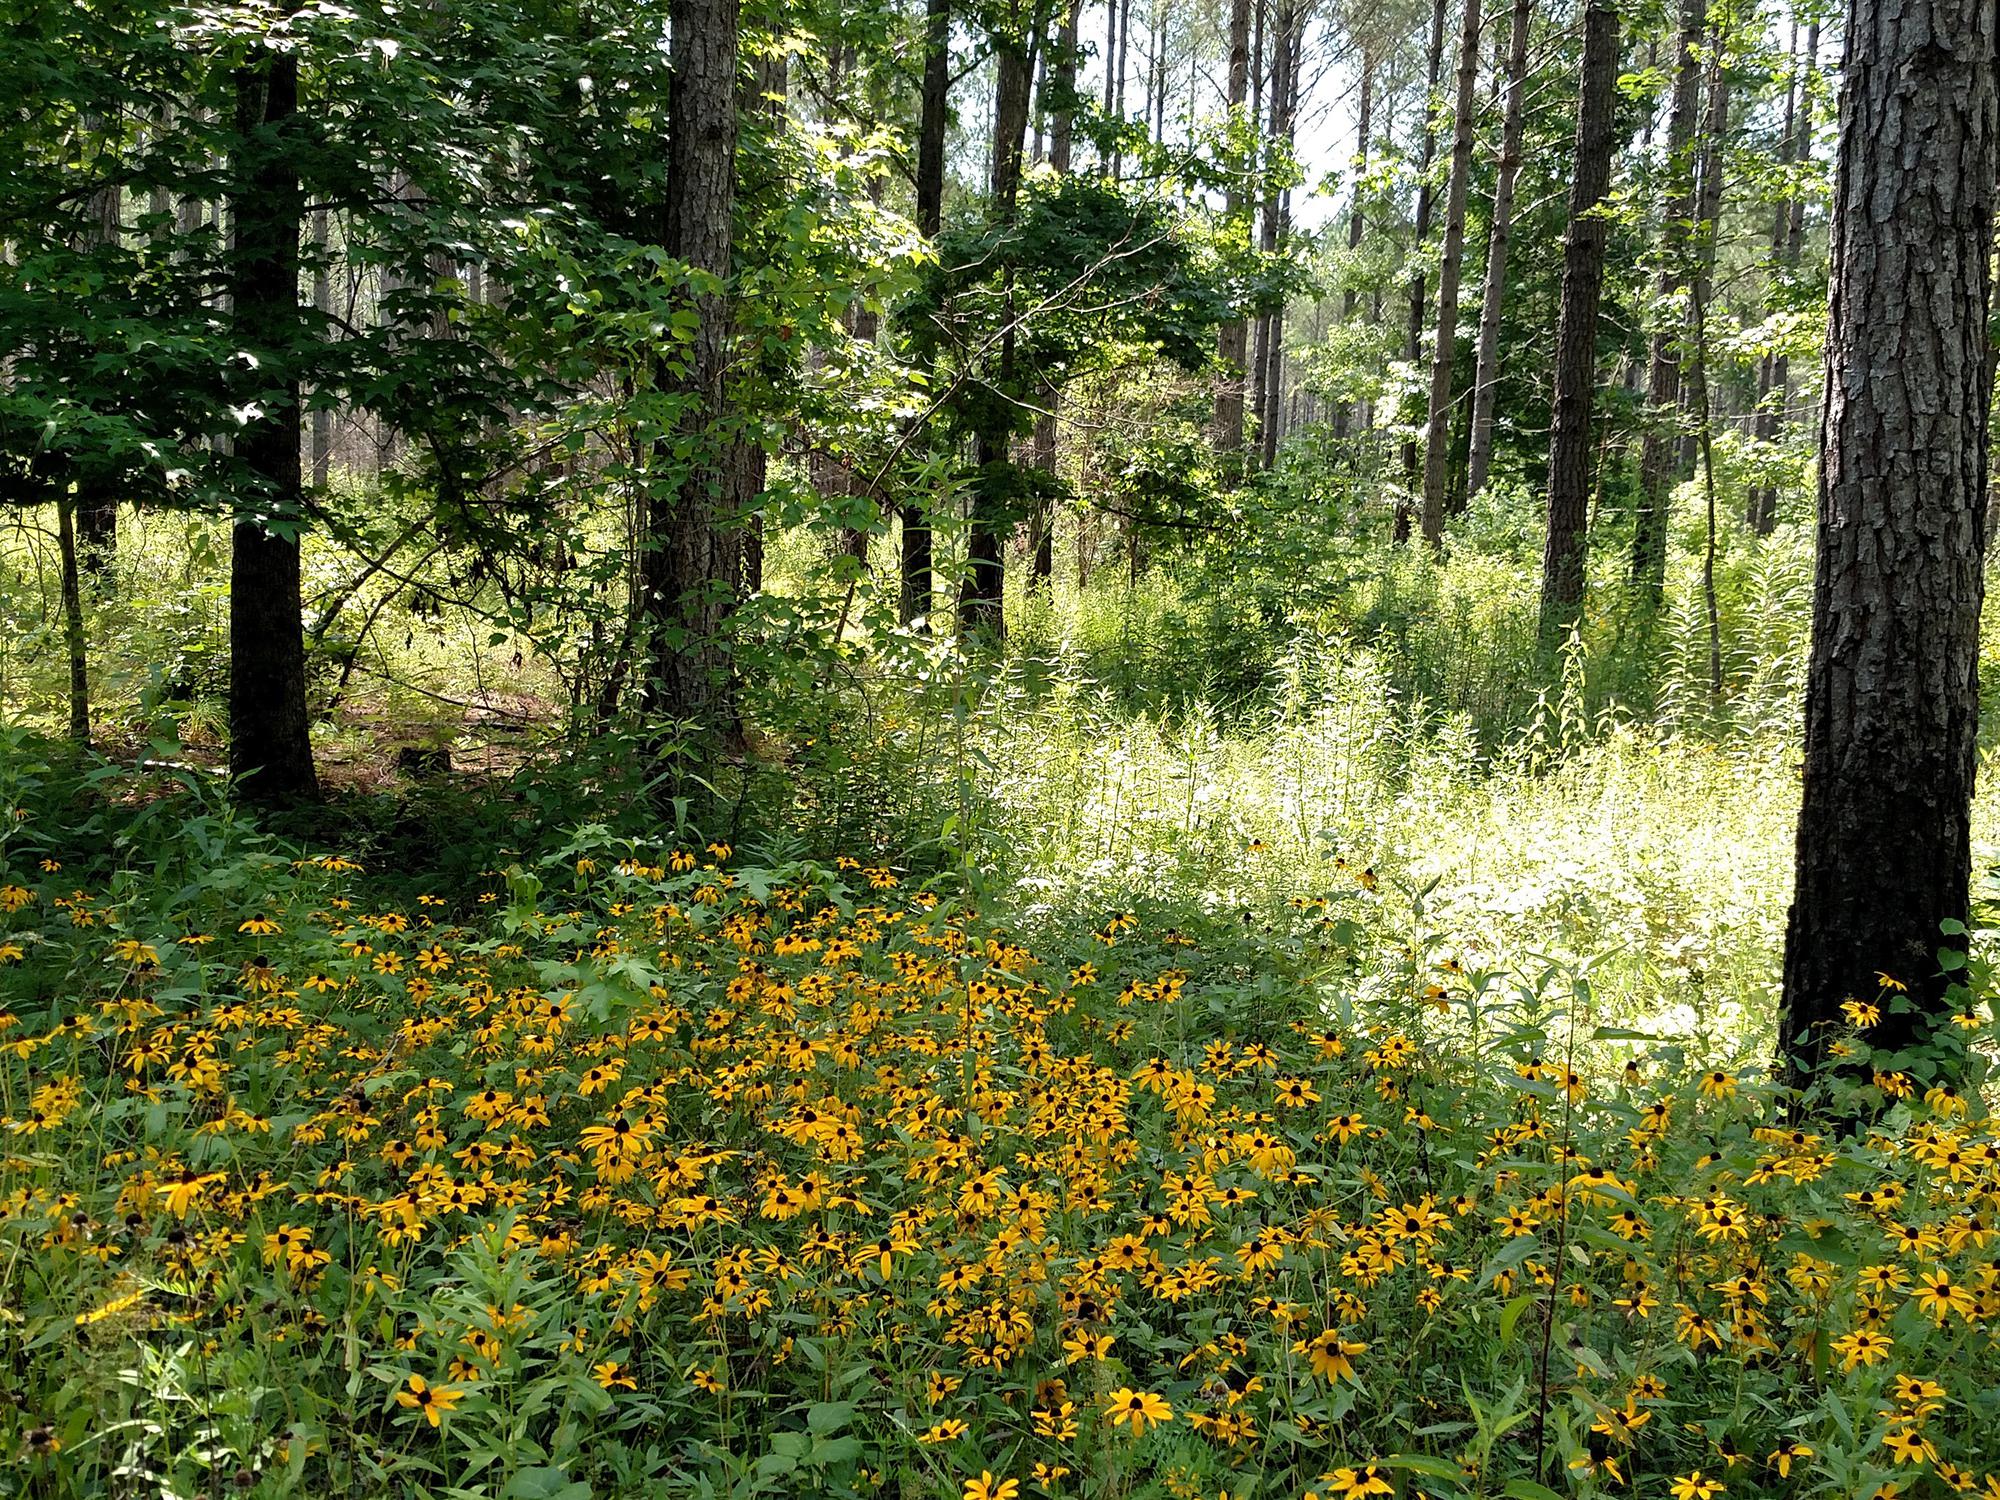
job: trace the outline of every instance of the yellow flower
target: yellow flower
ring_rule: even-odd
[[[1365,1352],[1368,1347],[1366,1342],[1343,1339],[1337,1330],[1327,1329],[1310,1340],[1294,1343],[1293,1351],[1307,1356],[1314,1374],[1330,1381],[1354,1376],[1353,1357]]]
[[[1674,1500],[1709,1500],[1724,1492],[1725,1486],[1718,1480],[1707,1478],[1698,1469],[1690,1475],[1677,1477],[1671,1481],[1670,1488]]]
[[[1859,1365],[1873,1365],[1887,1358],[1893,1347],[1893,1342],[1887,1335],[1867,1330],[1852,1332],[1834,1340],[1833,1348],[1843,1356],[1842,1370],[1850,1373]]]
[[[1018,1480],[1010,1478],[997,1480],[987,1471],[983,1471],[976,1479],[969,1479],[964,1482],[963,1500],[1016,1500],[1020,1488]]]
[[[1324,1477],[1331,1493],[1349,1500],[1360,1500],[1364,1497],[1376,1495],[1394,1495],[1393,1485],[1383,1476],[1379,1466],[1372,1462],[1359,1468],[1341,1467]]]
[[[593,1376],[597,1383],[607,1391],[616,1389],[637,1390],[636,1381],[626,1373],[624,1365],[617,1361],[606,1360],[593,1366]]]
[[[443,1414],[451,1410],[462,1397],[463,1391],[447,1386],[432,1387],[421,1376],[413,1374],[408,1377],[407,1388],[396,1392],[395,1401],[399,1406],[421,1411],[431,1427],[438,1428]]]
[[[1114,1426],[1129,1423],[1135,1436],[1142,1434],[1148,1424],[1162,1425],[1172,1420],[1172,1407],[1158,1394],[1137,1392],[1128,1387],[1121,1387],[1109,1396],[1106,1408]]]
[[[1939,1456],[1935,1446],[1915,1431],[1905,1429],[1892,1431],[1883,1438],[1883,1444],[1890,1449],[1895,1464],[1929,1462],[1935,1462]]]
[[[1777,1469],[1781,1477],[1789,1477],[1792,1464],[1812,1458],[1816,1451],[1809,1446],[1790,1438],[1780,1439],[1776,1449],[1768,1456],[1768,1462]]]

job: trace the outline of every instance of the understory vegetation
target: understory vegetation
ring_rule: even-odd
[[[1063,892],[1024,909],[858,859],[773,861],[719,844],[634,843],[598,826],[449,898],[383,880],[343,855],[295,853],[216,808],[186,818],[184,854],[82,885],[31,815],[10,833],[0,946],[10,999],[0,1040],[11,1445],[28,1495],[254,1493],[982,1493],[1480,1495],[1884,1492],[1914,1465],[1968,1491],[1988,1485],[2000,1294],[1989,1251],[1999,1147],[1952,1087],[1878,1076],[1894,1107],[1846,1141],[1785,1123],[1764,1069],[1698,1059],[1669,1032],[1615,1022],[1584,964],[1495,969],[1364,868],[1276,909],[1086,908]],[[1991,1037],[1988,976],[1974,961],[1956,992],[1968,1036]],[[1897,991],[1849,1007],[1855,1053]]]

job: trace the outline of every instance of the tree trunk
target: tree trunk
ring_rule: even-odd
[[[697,325],[683,374],[661,370],[656,378],[690,400],[677,439],[663,439],[654,446],[640,576],[649,629],[645,707],[655,733],[666,733],[671,723],[691,723],[704,733],[731,731],[735,715],[723,629],[734,602],[739,574],[737,517],[732,513],[741,487],[728,438],[720,430],[733,324],[728,297],[703,290],[694,297]],[[730,274],[737,118],[738,0],[673,0],[669,10],[672,86],[668,112],[668,173],[660,241],[667,254],[709,277],[725,281]]]
[[[1112,110],[1115,121],[1122,127],[1126,122],[1126,87],[1129,55],[1133,0],[1115,0],[1120,9],[1118,46],[1115,64],[1115,94]],[[1122,176],[1122,146],[1114,149],[1112,175],[1115,180]]]
[[[75,506],[71,496],[59,486],[56,498],[58,530],[61,605],[68,670],[68,731],[70,740],[80,749],[89,748],[91,723],[86,634],[79,577],[77,540],[73,517]]]
[[[1052,72],[1056,82],[1057,102],[1050,124],[1049,164],[1059,176],[1071,172],[1074,132],[1074,113],[1070,106],[1076,92],[1077,74],[1077,53],[1082,0],[1071,0],[1058,34]]]
[[[728,513],[736,519],[736,601],[741,602],[762,591],[764,580],[764,531],[761,505],[767,487],[769,456],[761,440],[748,434],[733,440],[727,458]],[[759,57],[743,84],[746,94],[739,107],[746,118],[764,117],[766,131],[782,134],[788,120],[790,71],[787,52],[778,48]],[[871,195],[880,202],[881,183],[871,184]]]
[[[234,452],[247,486],[232,532],[230,607],[230,769],[246,797],[277,806],[317,799],[318,787],[310,743],[300,585],[300,536],[303,526],[301,459],[299,262],[304,198],[293,158],[299,88],[296,56],[257,48],[235,72],[235,159],[231,165],[234,241],[229,257],[228,296],[239,347],[256,355],[255,390],[245,389],[241,403],[261,409],[235,436]]]
[[[1118,101],[1117,79],[1119,47],[1120,0],[1105,0],[1106,22],[1106,38],[1103,56],[1104,70],[1103,113],[1110,118]],[[1116,175],[1115,157],[1108,153],[1102,157],[1099,166],[1101,175],[1109,177]]]
[[[951,0],[926,0],[924,66],[921,85],[915,202],[915,224],[918,231],[933,243],[941,232],[949,112]],[[906,627],[925,628],[933,608],[933,542],[928,516],[921,496],[906,500],[899,508],[902,536],[898,619]],[[1067,159],[1069,142],[1066,136],[1057,147]]]
[[[330,231],[329,214],[323,209],[312,215],[312,236],[315,254],[312,272],[312,300],[314,311],[321,321],[321,336],[333,311],[332,289],[328,260]],[[314,487],[323,490],[329,481],[332,444],[332,411],[323,405],[316,405],[311,415],[311,474]]]
[[[1475,368],[1466,493],[1467,504],[1484,489],[1491,463],[1500,356],[1500,338],[1514,196],[1521,162],[1528,51],[1533,0],[1514,0],[1506,74],[1506,100],[1497,170]]]
[[[1701,130],[1701,162],[1693,228],[1691,293],[1686,313],[1688,324],[1683,345],[1691,345],[1697,336],[1693,324],[1698,309],[1707,309],[1712,302],[1714,271],[1718,254],[1725,180],[1724,173],[1728,124],[1728,77],[1719,60],[1725,41],[1718,28],[1711,37],[1706,108]],[[1692,474],[1698,458],[1698,437],[1692,427],[1684,427],[1680,440],[1679,473]],[[1684,385],[1682,395],[1683,412],[1691,416],[1695,393]]]
[[[116,484],[103,466],[87,464],[77,486],[74,522],[83,566],[103,582],[115,558],[118,492]],[[83,248],[117,249],[122,240],[122,184],[112,184],[92,193],[89,202],[89,218]]]
[[[1051,73],[1057,82],[1057,104],[1050,122],[1050,167],[1058,175],[1069,173],[1074,121],[1070,103],[1075,89],[1077,36],[1082,0],[1072,0],[1059,28]],[[1053,569],[1053,543],[1055,515],[1052,503],[1046,497],[1038,502],[1031,530],[1034,544],[1030,575],[1030,588],[1045,594],[1051,589]],[[1053,476],[1057,467],[1058,413],[1061,394],[1052,386],[1043,391],[1044,409],[1037,419],[1033,439],[1034,464],[1039,469]]]
[[[1609,0],[1589,0],[1585,15],[1572,188],[1569,201],[1556,341],[1548,483],[1548,521],[1540,605],[1540,636],[1545,649],[1557,649],[1580,616],[1584,596],[1587,556],[1587,510],[1590,493],[1590,433],[1595,384],[1596,334],[1604,273],[1607,221],[1597,210],[1609,193],[1614,137],[1614,89],[1619,57],[1619,21]]]
[[[1427,83],[1424,99],[1424,129],[1419,164],[1419,185],[1413,225],[1411,256],[1416,265],[1410,281],[1404,355],[1412,371],[1420,365],[1422,333],[1428,304],[1426,275],[1422,264],[1423,246],[1429,232],[1433,197],[1429,176],[1436,150],[1434,99],[1441,78],[1447,0],[1434,0],[1428,52]],[[1407,542],[1412,529],[1414,500],[1421,483],[1421,466],[1415,436],[1406,438],[1402,444],[1403,492],[1397,499],[1392,540],[1399,545]]]
[[[1667,427],[1679,417],[1681,390],[1681,342],[1686,324],[1685,302],[1689,287],[1689,235],[1696,208],[1695,130],[1699,95],[1700,65],[1694,54],[1706,23],[1707,0],[1682,0],[1676,48],[1674,93],[1668,123],[1666,180],[1655,313],[1657,323],[1651,339],[1647,397],[1648,419],[1641,452],[1638,502],[1630,575],[1643,603],[1656,608],[1663,597],[1668,510],[1677,475],[1678,442]]]
[[[1008,322],[992,381],[1000,398],[990,402],[975,435],[975,478],[967,547],[967,572],[958,598],[960,634],[996,640],[1004,634],[1005,531],[1014,487],[1011,449],[1012,413],[1006,397],[1011,391],[1015,348],[1011,282],[1006,297]],[[1030,44],[1025,36],[996,36],[996,76],[989,214],[996,224],[1009,225],[1015,220],[1029,102]]]
[[[1471,167],[1480,33],[1480,0],[1463,0],[1464,6],[1454,119],[1454,135],[1440,268],[1426,440],[1422,521],[1424,537],[1434,546],[1441,545],[1445,514],[1459,289],[1464,240],[1467,187]]]
[[[1786,161],[1794,166],[1810,158],[1812,133],[1810,84],[1814,79],[1820,42],[1820,23],[1815,20],[1807,28],[1804,56],[1804,73],[1788,91]],[[1770,358],[1755,430],[1757,438],[1766,445],[1775,443],[1785,422],[1790,401],[1791,382],[1788,353],[1781,347]],[[1773,261],[1779,274],[1787,278],[1795,274],[1800,263],[1803,241],[1804,199],[1795,186],[1779,210],[1774,228]],[[1767,483],[1754,489],[1748,521],[1758,535],[1768,535],[1775,528],[1777,517],[1777,489]]]
[[[1360,82],[1357,112],[1356,152],[1353,163],[1355,180],[1348,224],[1347,247],[1350,253],[1349,283],[1342,295],[1341,320],[1344,325],[1352,322],[1357,308],[1358,294],[1352,283],[1352,265],[1363,239],[1365,219],[1362,185],[1369,169],[1375,68],[1373,57],[1364,44],[1360,64]],[[1335,415],[1336,437],[1348,437],[1351,427],[1363,424],[1363,404],[1358,401],[1352,406],[1343,405]]]
[[[1831,212],[1831,268],[1812,641],[1806,697],[1803,802],[1798,825],[1796,889],[1787,932],[1780,1040],[1795,1084],[1826,1058],[1844,998],[1876,999],[1878,971],[1909,987],[1906,996],[1892,994],[1867,1042],[1889,1052],[1929,1042],[1950,1012],[1936,951],[1966,942],[1939,929],[1968,918],[1970,808],[1977,752],[1977,664],[1988,460],[1990,268],[2000,115],[1994,8],[1988,0],[1850,0],[1843,67],[1837,178]]]
[[[1289,153],[1295,133],[1303,33],[1303,25],[1297,0],[1282,0],[1272,22],[1272,74],[1269,88],[1270,104],[1269,131],[1271,140]],[[1259,462],[1267,470],[1274,465],[1280,426],[1286,305],[1282,303],[1260,316],[1257,326],[1254,380],[1254,410],[1259,438]],[[1288,234],[1289,194],[1267,189],[1259,244],[1266,258],[1275,258],[1283,248]]]
[[[1222,322],[1217,335],[1217,354],[1222,366],[1215,403],[1214,443],[1228,478],[1234,478],[1239,470],[1244,438],[1245,381],[1248,352],[1248,321],[1241,315]],[[1251,68],[1249,55],[1251,0],[1231,0],[1227,84],[1227,104],[1233,118],[1242,111],[1248,98]],[[1248,202],[1241,171],[1232,171],[1225,201],[1225,221],[1232,240],[1240,230],[1247,235]],[[1254,118],[1248,123],[1254,131]]]

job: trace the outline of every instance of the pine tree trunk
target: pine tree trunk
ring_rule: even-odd
[[[1844,998],[1876,999],[1879,971],[1908,986],[1867,1041],[1889,1050],[1924,1044],[1949,1012],[1936,952],[1966,945],[1939,927],[1968,917],[1970,810],[1977,751],[1977,664],[1988,463],[1990,265],[2000,138],[1994,6],[1987,0],[1851,0],[1842,72],[1841,133],[1831,220],[1831,269],[1812,639],[1806,699],[1803,798],[1798,828],[1796,889],[1787,932],[1780,1039],[1795,1083],[1826,1058]]]
[[[1217,352],[1222,368],[1215,401],[1214,445],[1223,462],[1226,477],[1234,478],[1239,471],[1244,438],[1245,388],[1249,330],[1245,317],[1235,316],[1221,324],[1217,337]],[[1251,71],[1250,47],[1251,0],[1231,0],[1226,104],[1234,116],[1244,108],[1248,97]],[[1232,236],[1241,230],[1247,234],[1248,201],[1239,173],[1232,173],[1225,201],[1225,222]]]
[[[1466,493],[1468,504],[1484,489],[1490,471],[1500,360],[1500,339],[1515,190],[1521,164],[1528,49],[1533,0],[1514,0],[1506,74],[1506,100],[1495,186],[1475,368]]]
[[[1556,344],[1548,482],[1548,518],[1540,607],[1540,637],[1546,650],[1558,648],[1580,617],[1585,587],[1597,325],[1604,275],[1607,222],[1597,210],[1609,193],[1614,137],[1614,89],[1619,59],[1619,21],[1609,0],[1589,0],[1585,15],[1573,175],[1564,250]]]
[[[298,357],[302,341],[299,277],[304,198],[293,158],[299,95],[296,56],[258,48],[235,73],[235,158],[231,165],[234,241],[229,258],[228,297],[239,347],[256,354],[255,389],[242,391],[240,404],[257,406],[261,413],[237,433],[233,450],[247,485],[232,532],[230,604],[230,768],[247,798],[277,806],[318,798],[307,708],[300,582],[300,535],[303,525]]]
[[[684,374],[660,370],[658,380],[690,399],[678,438],[654,445],[640,577],[648,627],[645,709],[657,733],[674,723],[692,723],[703,733],[730,732],[735,723],[723,629],[735,597],[739,573],[737,517],[732,513],[741,489],[727,438],[717,429],[724,414],[732,322],[728,297],[706,290],[693,299],[698,321]],[[669,13],[672,78],[668,115],[668,177],[662,217],[661,247],[693,270],[724,280],[730,275],[737,115],[738,0],[673,0]]]
[[[1459,291],[1464,240],[1467,187],[1471,167],[1480,33],[1480,0],[1463,0],[1464,6],[1454,119],[1454,135],[1440,266],[1426,440],[1422,518],[1423,535],[1434,547],[1441,544],[1445,516]]]
[[[1413,224],[1411,256],[1417,263],[1410,280],[1404,356],[1412,370],[1420,364],[1422,335],[1428,303],[1426,275],[1422,265],[1423,246],[1429,232],[1433,197],[1429,176],[1436,150],[1434,99],[1441,76],[1447,0],[1434,0],[1428,52],[1427,82],[1424,100],[1424,131],[1419,162],[1419,185]],[[1414,502],[1421,484],[1420,456],[1416,439],[1410,436],[1402,445],[1404,491],[1397,499],[1392,540],[1399,545],[1407,542],[1412,530]]]

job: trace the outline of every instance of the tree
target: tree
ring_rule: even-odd
[[[927,0],[923,33],[924,59],[920,91],[914,218],[918,232],[934,243],[941,233],[951,74],[951,0]],[[933,534],[920,496],[912,496],[899,507],[902,541],[898,618],[908,627],[927,621],[933,607]]]
[[[1069,173],[1073,152],[1078,40],[1081,0],[1071,0],[1058,29],[1052,66],[1045,72],[1041,106],[1049,118],[1048,166],[1058,176]],[[1038,497],[1031,530],[1033,546],[1029,578],[1030,587],[1046,594],[1052,585],[1056,509],[1048,494]],[[1055,386],[1046,386],[1041,393],[1041,407],[1036,416],[1033,440],[1034,466],[1050,479],[1047,487],[1052,489],[1057,463],[1057,430],[1060,395]]]
[[[1668,501],[1677,477],[1678,437],[1666,427],[1677,419],[1681,398],[1681,343],[1687,324],[1686,302],[1690,288],[1689,244],[1698,205],[1698,175],[1694,147],[1701,67],[1696,50],[1706,24],[1707,0],[1682,0],[1677,33],[1673,97],[1669,115],[1665,175],[1667,187],[1661,228],[1655,326],[1651,341],[1647,397],[1649,421],[1641,449],[1638,508],[1631,557],[1631,575],[1645,605],[1657,607],[1664,587]]]
[[[1222,367],[1215,405],[1215,446],[1226,462],[1239,459],[1243,448],[1246,369],[1249,345],[1248,322],[1239,315],[1223,323],[1218,333],[1218,359]],[[1232,0],[1229,19],[1227,95],[1232,130],[1255,131],[1255,118],[1240,118],[1249,94],[1251,0]],[[1248,201],[1238,174],[1232,173],[1227,191],[1224,222],[1232,239],[1247,226]]]
[[[1514,193],[1521,163],[1529,38],[1533,0],[1513,0],[1506,74],[1506,99],[1493,198],[1481,316],[1477,340],[1466,493],[1468,503],[1484,489],[1490,467],[1499,374],[1501,324],[1512,223]]]
[[[1280,0],[1273,19],[1267,171],[1259,244],[1266,265],[1276,264],[1285,246],[1289,220],[1289,188],[1282,182],[1278,166],[1288,160],[1294,141],[1301,77],[1306,8],[1299,0]],[[1260,463],[1267,470],[1274,465],[1280,429],[1286,303],[1282,289],[1257,320],[1254,354],[1254,408],[1258,426]]]
[[[974,430],[976,472],[968,537],[967,571],[958,597],[960,633],[997,639],[1004,633],[1005,540],[1016,476],[1009,450],[1015,419],[1013,383],[1017,339],[1012,276],[1005,284],[1003,323],[979,421]],[[1018,2],[992,34],[996,67],[988,218],[1003,237],[1016,221],[1034,60],[1046,21],[1043,0],[1030,0],[1030,12],[1022,13]]]
[[[273,805],[310,801],[318,796],[307,706],[301,596],[301,532],[304,526],[299,361],[300,241],[305,205],[295,157],[300,136],[298,59],[294,51],[259,41],[235,72],[235,137],[230,172],[234,240],[227,269],[230,306],[241,351],[242,410],[252,413],[233,442],[245,489],[232,530],[230,589],[230,769],[247,797]]]
[[[1794,169],[1811,157],[1812,123],[1812,82],[1817,72],[1821,25],[1816,18],[1806,28],[1802,76],[1799,69],[1797,21],[1793,26],[1791,69],[1787,84],[1782,151],[1785,166]],[[1774,276],[1779,288],[1788,292],[1801,264],[1804,233],[1804,199],[1795,180],[1775,210],[1771,252]],[[1753,430],[1757,440],[1767,445],[1776,441],[1791,400],[1790,352],[1782,343],[1764,361],[1760,374],[1759,401]],[[1777,522],[1777,486],[1767,483],[1750,488],[1746,521],[1758,535],[1769,535]]]
[[[1552,650],[1573,627],[1583,606],[1588,541],[1586,528],[1591,472],[1591,422],[1595,388],[1597,324],[1604,277],[1607,221],[1601,207],[1609,192],[1614,143],[1613,106],[1619,51],[1619,21],[1609,0],[1589,0],[1585,14],[1573,171],[1567,219],[1556,342],[1548,474],[1548,514],[1540,605],[1540,637],[1545,648]]]
[[[1786,935],[1780,1039],[1792,1083],[1802,1083],[1825,1058],[1843,999],[1876,997],[1880,972],[1906,985],[1869,1041],[1893,1054],[1934,1041],[1948,1002],[1936,950],[1968,913],[1970,810],[1975,768],[1991,373],[1989,323],[1995,175],[2000,169],[2000,82],[1996,82],[1996,12],[1986,0],[1850,0],[1845,46],[1836,183],[1831,216],[1831,273],[1811,646],[1806,693],[1803,798],[1797,831],[1796,888]]]
[[[1422,336],[1428,302],[1422,249],[1429,234],[1433,193],[1429,177],[1436,147],[1435,97],[1441,74],[1445,34],[1446,0],[1433,0],[1423,113],[1424,127],[1418,167],[1418,187],[1412,231],[1411,256],[1414,266],[1410,276],[1405,347],[1405,357],[1412,371],[1420,365]],[[1421,483],[1420,460],[1414,435],[1403,442],[1402,453],[1405,493],[1397,502],[1392,538],[1399,545],[1409,540],[1412,520],[1412,498]]]
[[[677,443],[665,435],[653,444],[639,577],[648,628],[645,708],[659,720],[692,721],[706,730],[719,730],[730,713],[727,657],[721,635],[737,586],[736,528],[727,442],[721,431],[731,340],[731,307],[724,291],[731,269],[737,114],[738,0],[673,0],[669,12],[672,82],[667,119],[668,174],[660,223],[660,242],[665,252],[686,267],[696,324],[689,345],[673,364],[657,357],[655,379],[682,400]]]
[[[1481,0],[1464,0],[1454,117],[1454,136],[1447,196],[1444,238],[1441,251],[1425,457],[1422,517],[1423,535],[1434,547],[1442,542],[1447,482],[1459,287],[1464,244],[1467,184],[1471,169],[1480,29]]]

